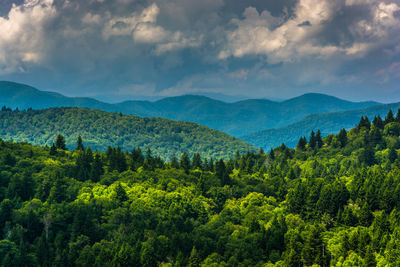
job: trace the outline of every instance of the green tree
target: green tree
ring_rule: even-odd
[[[347,142],[347,134],[346,130],[342,128],[339,133],[337,137],[339,141],[342,148],[346,146]]]
[[[82,138],[83,137],[79,136],[77,142],[76,149],[74,150],[80,151],[84,151],[85,149],[83,143]]]
[[[59,134],[56,139],[55,145],[57,149],[66,150],[67,150],[66,146],[65,139],[62,135]]]
[[[185,172],[185,173],[189,174],[189,171],[191,167],[191,164],[190,159],[187,153],[188,152],[184,152],[181,157],[180,162],[180,166]]]

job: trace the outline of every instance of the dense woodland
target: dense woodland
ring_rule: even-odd
[[[186,152],[166,162],[148,150],[133,149],[127,152],[118,147],[109,147],[105,153],[94,151],[79,137],[74,150],[66,150],[65,137],[59,135],[50,148],[0,141],[0,252],[1,266],[315,266],[400,266],[400,162],[398,152],[400,145],[400,114],[389,113],[385,118],[375,117],[372,122],[364,116],[354,129],[322,138],[319,131],[312,132],[309,137],[301,137],[295,150],[283,145],[267,152],[237,154],[230,160],[215,160],[195,154],[190,158]]]
[[[119,146],[125,150],[131,150],[139,146],[144,151],[149,148],[157,155],[165,159],[171,159],[173,155],[186,152],[191,156],[198,152],[202,157],[232,158],[237,150],[241,152],[256,151],[254,147],[243,141],[222,132],[205,127],[194,123],[157,118],[146,118],[83,108],[53,108],[42,110],[13,110],[4,106],[0,112],[0,138],[8,141],[25,142],[36,145],[51,145],[58,133],[64,135],[67,148],[73,149],[79,135],[94,149],[105,152],[108,146],[115,147]]]

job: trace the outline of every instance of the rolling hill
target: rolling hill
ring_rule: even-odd
[[[379,104],[375,102],[352,102],[326,95],[313,93],[304,95],[281,102],[277,102],[264,99],[252,99],[229,103],[216,100],[204,96],[188,95],[166,98],[156,101],[127,101],[115,104],[110,104],[89,98],[76,98],[66,97],[60,94],[41,91],[26,85],[2,81],[0,85],[0,105],[5,105],[13,108],[26,109],[30,107],[37,109],[53,107],[83,107],[146,117],[161,117],[176,120],[181,120],[193,122],[222,131],[237,137],[266,129],[283,127],[296,122],[311,114],[362,109]]]
[[[323,114],[316,114],[310,115],[303,119],[297,122],[287,126],[275,129],[269,129],[253,133],[242,137],[241,139],[246,141],[258,147],[262,147],[265,149],[269,149],[278,146],[283,143],[290,147],[295,147],[300,137],[305,136],[308,138],[312,130],[320,129],[323,136],[334,133],[337,133],[341,128],[349,129],[354,127],[359,121],[361,116],[367,116],[372,121],[373,117],[379,115],[384,118],[391,108],[395,113],[400,107],[400,103],[379,105],[363,109],[349,111],[335,112]]]
[[[51,145],[58,134],[64,135],[67,145],[70,149],[74,148],[79,134],[83,138],[85,145],[89,145],[94,149],[105,151],[108,146],[120,146],[125,150],[131,150],[136,147],[140,147],[144,151],[149,148],[156,154],[168,159],[175,155],[179,156],[185,151],[191,154],[199,152],[202,157],[227,158],[233,156],[236,151],[244,152],[256,149],[242,140],[237,139],[222,132],[205,127],[194,123],[155,118],[145,118],[117,113],[112,113],[84,108],[49,108],[51,109],[19,111],[4,110],[0,112],[0,137],[5,140],[31,143],[37,145]]]

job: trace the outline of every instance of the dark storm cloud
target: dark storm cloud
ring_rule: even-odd
[[[207,0],[118,0],[114,1],[98,0],[83,1],[73,0],[27,0],[23,2],[2,1],[0,7],[0,72],[1,78],[27,82],[44,89],[56,90],[71,95],[113,95],[115,99],[132,95],[172,95],[196,92],[215,92],[227,94],[246,94],[252,97],[276,96],[286,97],[312,90],[345,96],[352,88],[352,97],[375,97],[380,93],[372,87],[388,86],[388,91],[393,91],[394,81],[400,77],[393,71],[381,76],[372,74],[397,62],[400,52],[400,7],[396,1],[355,0],[330,1],[326,0],[277,1],[253,0],[247,1]]]

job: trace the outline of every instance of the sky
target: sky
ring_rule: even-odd
[[[385,102],[400,102],[400,0],[236,0],[14,0],[0,0],[0,80],[9,80],[28,84],[43,90],[55,91],[69,96],[88,96],[111,102],[134,99],[173,96],[187,94],[205,94],[246,98],[261,98],[284,99],[310,92],[324,93],[355,101],[370,100]]]

